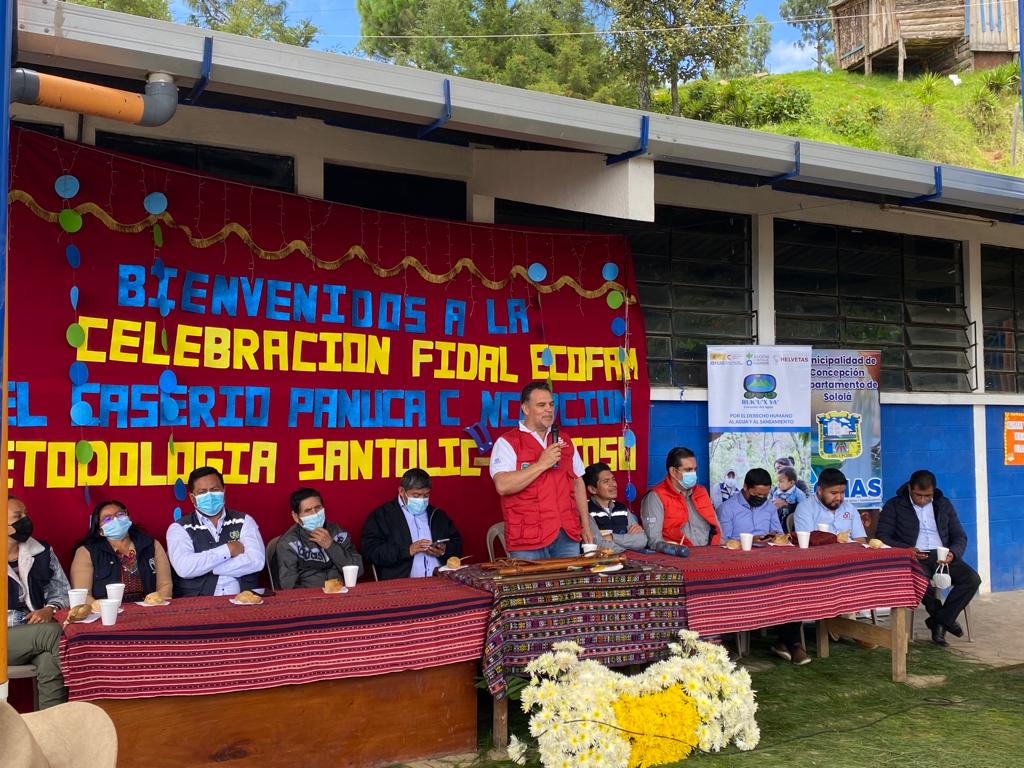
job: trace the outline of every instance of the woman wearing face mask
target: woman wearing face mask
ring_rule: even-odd
[[[33,524],[25,505],[20,499],[12,496],[8,499],[7,587],[8,591],[8,665],[34,664],[37,669],[37,685],[40,710],[66,701],[66,691],[58,661],[61,627],[54,620],[54,612],[68,606],[68,582],[60,563],[48,544],[32,537]]]
[[[77,589],[88,589],[94,598],[106,598],[106,585],[120,583],[125,584],[124,601],[139,601],[152,592],[159,592],[165,599],[172,596],[172,584],[169,560],[163,546],[132,521],[124,504],[116,499],[98,503],[91,514],[89,532],[77,547],[71,568],[71,585]]]
[[[684,447],[675,447],[666,456],[666,477],[647,492],[642,502],[641,518],[651,549],[661,549],[660,542],[677,543],[690,547],[719,543],[721,527],[708,491],[697,483],[697,460],[693,451]]]
[[[294,525],[278,539],[275,552],[276,565],[280,588],[323,587],[327,579],[341,579],[343,566],[358,566],[360,576],[363,571],[362,558],[355,549],[349,534],[336,523],[327,521],[323,500],[319,492],[311,488],[301,488],[291,494],[290,503]]]

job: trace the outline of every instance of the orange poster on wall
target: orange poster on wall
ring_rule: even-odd
[[[1019,465],[1024,466],[1024,413],[1016,412],[1004,412],[1004,465]]]

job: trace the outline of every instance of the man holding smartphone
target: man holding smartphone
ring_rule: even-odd
[[[361,541],[364,557],[375,565],[378,579],[412,578],[431,576],[447,557],[463,555],[461,535],[444,511],[430,504],[431,476],[422,469],[414,468],[407,471],[401,478],[397,499],[392,499],[371,512],[363,528]]]

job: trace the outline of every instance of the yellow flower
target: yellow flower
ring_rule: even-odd
[[[623,696],[612,704],[616,719],[626,738],[632,743],[628,763],[629,768],[643,768],[677,762],[686,759],[697,742],[696,732],[701,720],[692,701],[685,693],[682,686],[677,684],[658,692],[638,697]]]

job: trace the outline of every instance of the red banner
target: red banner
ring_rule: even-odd
[[[626,488],[629,470],[644,468],[649,402],[643,329],[628,252],[622,238],[449,222],[381,213],[245,186],[22,131],[13,132],[11,153],[9,462],[12,492],[24,498],[40,534],[64,556],[85,532],[91,505],[111,497],[126,502],[134,520],[161,537],[175,515],[191,511],[182,483],[193,467],[210,464],[225,472],[228,506],[254,515],[266,541],[291,525],[287,495],[301,485],[321,489],[327,513],[357,536],[369,511],[397,494],[399,477],[409,467],[421,466],[435,477],[431,501],[450,513],[467,541],[466,552],[484,558],[484,532],[501,515],[487,466],[489,443],[517,424],[520,388],[533,379],[552,380],[563,434],[575,439],[585,463],[607,461]]]

